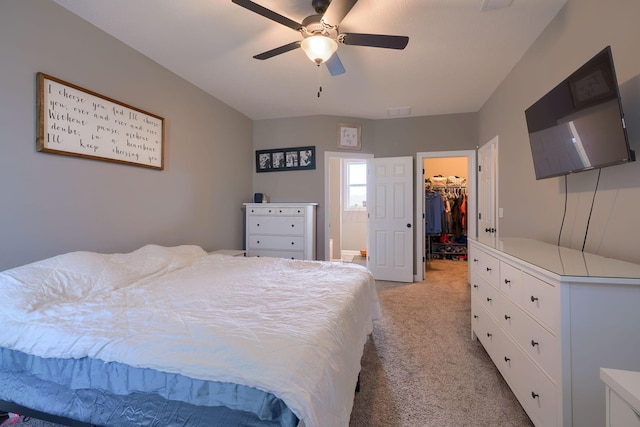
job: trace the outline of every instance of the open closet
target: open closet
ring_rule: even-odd
[[[468,173],[469,169],[467,157],[444,157],[442,158],[423,158],[424,206],[424,238],[427,272],[429,268],[429,261],[433,259],[444,259],[458,261],[467,261],[468,209]]]

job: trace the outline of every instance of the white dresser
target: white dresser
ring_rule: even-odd
[[[535,425],[542,427],[555,426],[593,427],[605,425],[605,387],[599,376],[601,366],[640,371],[640,265],[628,263],[532,240],[515,238],[499,240],[497,249],[469,240],[469,274],[471,290],[472,338],[478,338]]]
[[[605,368],[600,368],[600,377],[606,386],[605,403],[606,401],[606,427],[640,427],[640,372]]]
[[[246,256],[261,256],[316,260],[316,203],[246,203]]]

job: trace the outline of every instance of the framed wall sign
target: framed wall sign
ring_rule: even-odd
[[[164,119],[160,117],[42,73],[37,73],[37,108],[38,112],[37,133],[37,151],[86,158],[102,160],[162,170],[164,166],[163,148],[164,138]]]
[[[298,147],[274,149],[262,150],[256,150],[256,172],[270,172],[296,170],[309,170],[316,169],[315,152],[315,146],[308,146],[304,147]]]
[[[361,126],[356,124],[352,124],[340,123],[338,126],[338,139],[337,144],[338,148],[356,150],[361,150]]]

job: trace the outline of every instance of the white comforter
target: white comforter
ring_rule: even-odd
[[[43,357],[68,358],[89,357],[180,374],[194,378],[243,384],[271,392],[282,399],[308,427],[348,426],[362,350],[378,310],[374,279],[364,267],[351,264],[263,258],[250,258],[209,255],[197,246],[164,247],[149,245],[129,254],[69,253],[0,273],[0,294],[4,297],[0,314],[0,346]]]

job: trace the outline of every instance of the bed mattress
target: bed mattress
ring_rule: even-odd
[[[12,304],[0,314],[0,324],[5,328],[0,337],[0,346],[12,353],[2,353],[3,362],[24,356],[32,360],[65,361],[62,369],[91,369],[92,363],[127,371],[126,380],[109,383],[111,376],[90,375],[83,380],[77,374],[65,375],[76,382],[64,386],[74,390],[96,390],[118,396],[150,394],[196,406],[212,406],[211,402],[199,402],[199,388],[166,388],[166,382],[182,380],[208,387],[212,384],[232,385],[230,395],[235,395],[238,387],[263,393],[260,398],[284,403],[283,415],[289,410],[307,426],[348,426],[363,347],[378,311],[375,282],[366,268],[352,264],[267,258],[247,258],[208,254],[195,245],[167,248],[150,245],[129,254],[70,253],[0,273],[0,291]],[[57,385],[63,375],[53,369],[49,378],[38,373],[40,380]],[[149,372],[163,374],[163,379],[145,377]]]

